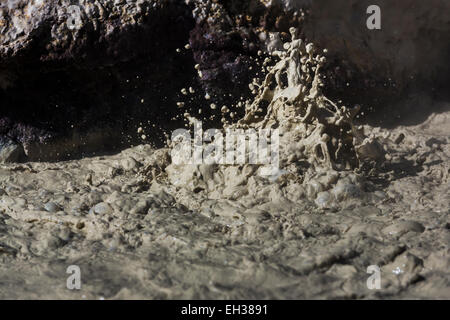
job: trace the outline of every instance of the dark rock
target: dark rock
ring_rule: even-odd
[[[396,1],[384,0],[377,1],[363,0],[335,0],[331,1],[315,0],[310,1],[296,0],[279,0],[300,9],[309,3],[309,14],[304,22],[302,30],[306,38],[329,50],[328,77],[328,89],[335,97],[344,98],[353,102],[365,102],[373,107],[375,111],[380,112],[385,100],[405,94],[408,90],[417,91],[445,90],[450,76],[450,43],[447,38],[450,33],[450,2],[446,0],[417,1],[413,0]],[[375,3],[381,10],[381,30],[369,30],[366,23],[369,16],[366,9]]]
[[[191,1],[196,4],[193,11],[198,25],[190,32],[190,43],[195,61],[199,64],[201,72],[200,82],[206,91],[211,95],[214,102],[229,104],[234,102],[241,97],[245,98],[249,96],[248,85],[254,77],[261,77],[261,68],[257,62],[257,52],[266,48],[259,38],[260,32],[281,32],[287,36],[289,27],[294,25],[299,26],[302,20],[301,16],[294,16],[294,11],[285,11],[279,3],[267,7],[261,2],[256,0],[244,1],[232,1],[216,1],[214,5],[203,4],[202,1]],[[231,93],[232,98],[228,98]]]
[[[81,1],[77,6],[81,11],[81,26],[73,29],[68,27],[70,1],[45,1],[11,1],[3,4],[0,10],[0,125],[0,133],[6,134],[23,145],[29,160],[54,160],[117,149],[141,142],[136,132],[138,127],[143,127],[151,141],[157,142],[164,139],[164,132],[159,128],[167,128],[171,118],[177,115],[176,102],[178,97],[173,94],[195,78],[194,62],[189,54],[176,53],[176,49],[182,47],[188,42],[189,32],[194,26],[191,10],[182,1],[170,0],[124,1]],[[175,120],[173,126],[180,127]]]

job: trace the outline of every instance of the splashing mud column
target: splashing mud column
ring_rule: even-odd
[[[364,196],[362,178],[352,171],[360,167],[360,161],[370,158],[370,153],[358,154],[358,151],[367,151],[361,146],[369,142],[353,124],[353,119],[359,110],[358,106],[351,108],[339,105],[326,97],[322,92],[321,68],[327,59],[317,52],[312,42],[307,44],[297,37],[297,29],[291,28],[291,41],[284,44],[282,49],[273,51],[272,55],[279,61],[270,68],[261,84],[254,82],[256,97],[251,101],[246,101],[244,117],[235,123],[225,125],[225,131],[239,131],[247,133],[253,131],[276,130],[279,135],[279,143],[267,146],[267,151],[271,153],[276,152],[279,165],[270,175],[262,174],[264,166],[248,161],[240,164],[219,162],[214,164],[172,163],[166,170],[170,182],[180,188],[186,188],[197,193],[206,192],[208,197],[237,199],[255,192],[252,188],[258,189],[267,187],[267,183],[275,183],[269,188],[280,188],[278,196],[301,200],[288,192],[292,189],[304,189],[304,195],[321,207],[338,206],[338,202]],[[246,161],[252,158],[252,148],[244,148]],[[199,120],[189,116],[188,121],[192,124]],[[247,145],[251,144],[251,137],[246,135]],[[171,148],[176,147],[176,143],[172,141]],[[188,132],[186,136],[190,141],[190,136]]]
[[[280,61],[270,70],[260,88],[259,93],[254,102],[248,106],[245,117],[239,121],[239,125],[252,125],[258,128],[268,128],[279,127],[284,140],[289,146],[293,140],[298,142],[295,148],[298,152],[297,157],[290,157],[289,162],[304,160],[315,166],[320,166],[332,169],[352,169],[358,166],[357,155],[354,148],[353,142],[355,130],[352,121],[359,109],[357,107],[350,109],[344,106],[339,107],[321,93],[322,84],[320,69],[326,58],[316,53],[313,43],[304,44],[302,40],[296,38],[296,29],[291,28],[292,42],[284,44],[284,51],[276,51],[272,54],[279,57]]]

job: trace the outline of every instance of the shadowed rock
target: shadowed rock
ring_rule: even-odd
[[[194,25],[190,9],[183,2],[167,0],[143,1],[80,1],[76,6],[67,1],[36,1],[9,1],[2,4],[0,12],[0,132],[23,144],[29,160],[49,160],[114,149],[139,142],[136,132],[137,127],[147,128],[156,123],[162,126],[176,113],[166,106],[175,105],[176,96],[172,94],[188,81],[192,81],[194,63],[189,55],[176,53],[176,49],[185,45],[189,32]],[[163,133],[155,129],[154,140],[160,139]]]
[[[309,14],[303,26],[304,35],[320,47],[328,49],[329,63],[328,89],[336,96],[344,97],[358,103],[362,100],[374,107],[380,107],[386,99],[409,90],[444,90],[449,79],[450,63],[450,43],[447,38],[450,33],[450,2],[446,0],[417,1],[413,0],[397,1],[381,0],[376,2],[368,0],[335,0],[331,1],[309,0],[281,0],[285,5],[295,8],[309,7]],[[371,14],[367,14],[368,7],[375,4],[381,9],[381,30],[368,30],[367,21]]]

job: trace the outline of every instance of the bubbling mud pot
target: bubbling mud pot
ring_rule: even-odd
[[[369,182],[363,182],[363,176],[351,170],[359,167],[360,161],[376,161],[385,155],[377,140],[364,138],[364,134],[352,122],[360,108],[339,107],[320,92],[322,84],[320,69],[326,58],[316,53],[312,43],[306,44],[296,37],[297,29],[291,28],[292,41],[284,44],[284,51],[274,51],[272,55],[280,60],[273,66],[268,68],[267,75],[261,84],[255,83],[251,84],[257,94],[254,100],[245,102],[245,116],[237,122],[225,125],[226,129],[277,129],[279,133],[278,167],[271,175],[263,178],[259,166],[249,164],[238,166],[229,166],[213,164],[206,165],[178,164],[170,164],[166,169],[168,180],[174,185],[204,195],[206,199],[221,198],[236,200],[245,198],[254,199],[259,194],[267,193],[278,188],[289,199],[295,201],[302,199],[302,195],[316,203],[319,207],[328,208],[343,207],[345,201],[355,199],[362,200],[372,195],[363,191],[371,187]],[[249,159],[250,148],[246,148],[246,160]],[[195,122],[191,116],[187,114],[189,122]],[[170,145],[173,149],[177,144],[172,141]],[[266,181],[278,182],[272,185]]]
[[[273,175],[260,175],[262,165],[174,164],[170,156],[176,142],[170,141],[167,148],[156,149],[145,144],[126,150],[116,155],[53,163],[4,164],[0,169],[0,298],[156,299],[269,299],[334,298],[450,298],[449,285],[449,203],[450,111],[433,114],[422,124],[388,129],[353,124],[358,109],[344,106],[327,98],[322,92],[321,67],[326,58],[310,44],[296,37],[296,29],[291,29],[291,40],[272,52],[273,63],[267,65],[265,79],[250,84],[257,96],[241,105],[245,115],[238,121],[224,120],[224,129],[278,129],[280,134],[279,168]],[[73,291],[66,289],[66,268],[76,264],[81,270],[82,289]],[[367,287],[367,266],[381,267],[381,290],[372,290]]]

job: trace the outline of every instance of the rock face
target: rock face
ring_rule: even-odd
[[[266,49],[266,42],[261,35],[268,33],[282,33],[287,38],[290,26],[301,26],[302,16],[294,16],[294,11],[286,11],[281,3],[275,2],[269,6],[260,1],[218,1],[212,5],[199,0],[190,2],[194,7],[193,14],[196,21],[196,26],[190,33],[190,45],[193,51],[193,56],[199,67],[200,72],[200,81],[206,92],[211,95],[216,102],[231,104],[238,98],[247,96],[249,92],[245,90],[254,77],[261,77],[254,58],[258,56],[258,51]],[[226,97],[230,94],[232,95],[232,99]]]
[[[100,0],[79,2],[48,0],[11,0],[0,3],[0,135],[7,135],[23,146],[29,160],[53,160],[119,148],[142,141],[136,133],[138,127],[142,127],[146,137],[157,143],[165,140],[164,130],[181,127],[180,114],[207,102],[202,98],[208,92],[214,102],[229,104],[250,93],[247,87],[252,78],[263,76],[257,68],[258,51],[270,51],[289,38],[289,27],[297,27],[308,40],[317,43],[319,48],[329,48],[328,61],[323,70],[328,75],[325,83],[330,96],[342,98],[348,103],[365,102],[375,107],[384,103],[380,97],[391,97],[415,83],[422,87],[424,81],[434,88],[448,79],[449,44],[446,38],[449,33],[448,0],[434,0],[420,3],[410,0],[398,2],[380,0],[382,30],[368,30],[366,25],[368,1],[257,0],[243,1],[158,0],[116,1]],[[182,113],[176,106],[182,95],[179,90],[190,84],[197,94]],[[198,63],[199,72],[193,68]]]
[[[139,127],[151,126],[145,120],[151,119],[160,124],[174,116],[164,107],[173,103],[182,84],[191,80],[194,71],[192,58],[184,53],[177,53],[176,49],[185,45],[194,23],[189,7],[179,1],[164,0],[146,1],[81,1],[76,6],[67,1],[36,1],[4,1],[0,10],[0,133],[8,135],[23,145],[30,160],[45,160],[58,159],[86,153],[106,150],[137,142],[137,135],[130,135]]]
[[[450,2],[443,0],[434,0],[427,2],[419,2],[414,0],[396,1],[381,0],[376,3],[380,10],[381,29],[370,30],[367,26],[367,21],[372,14],[368,9],[374,2],[367,0],[338,0],[334,1],[308,0],[274,0],[270,1],[257,0],[253,1],[219,1],[222,5],[211,18],[206,20],[209,32],[215,35],[229,31],[239,34],[244,46],[234,46],[234,53],[244,52],[256,48],[252,36],[263,42],[266,50],[274,43],[267,40],[272,34],[284,40],[290,27],[299,28],[305,38],[319,46],[328,50],[328,73],[327,82],[328,90],[336,96],[350,98],[354,97],[351,102],[365,102],[374,107],[381,105],[383,100],[380,96],[391,97],[409,89],[420,87],[426,89],[444,87],[449,78],[450,64],[450,44],[447,38],[450,33],[450,17],[446,13],[450,11]],[[199,53],[194,58],[203,66],[210,56]],[[205,38],[213,42],[217,41],[203,31],[203,43]],[[197,38],[191,34],[191,39],[195,44]],[[210,80],[211,72],[207,72],[206,80]],[[203,54],[205,48],[201,46]]]
[[[310,13],[303,29],[306,37],[323,47],[328,49],[334,69],[333,87],[338,89],[340,93],[353,91],[363,98],[370,92],[369,99],[390,92],[399,92],[413,86],[437,88],[446,84],[449,78],[450,43],[447,38],[450,33],[450,2],[445,0],[417,1],[413,0],[397,1],[381,0],[376,2],[367,0],[349,0],[320,1],[310,1]],[[381,30],[369,30],[366,23],[371,14],[367,14],[367,8],[374,4],[378,5],[381,13]],[[300,7],[304,6],[305,0],[282,1]],[[347,81],[351,89],[345,89]]]

